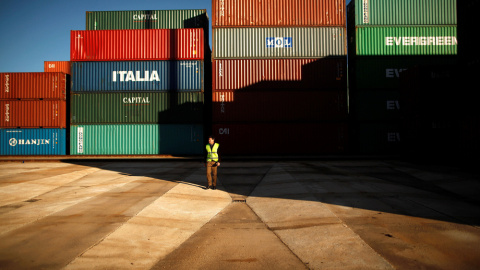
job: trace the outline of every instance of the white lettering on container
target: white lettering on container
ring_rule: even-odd
[[[84,138],[84,134],[83,127],[78,127],[77,130],[77,152],[79,153],[83,153],[84,147],[84,141],[83,143]]]
[[[221,0],[220,3],[220,16],[224,16],[225,5],[224,0]]]
[[[10,138],[9,143],[10,146],[15,147],[17,145],[18,141],[17,142],[16,138]]]
[[[8,93],[9,91],[9,86],[10,76],[9,74],[5,74],[5,85],[4,83],[5,87],[5,92]]]
[[[150,102],[149,97],[124,97],[123,99],[123,103],[130,104],[149,104]]]
[[[50,139],[20,139],[16,140],[15,138],[11,138],[9,141],[10,146],[15,147],[13,146],[20,145],[38,145],[36,146],[43,145],[49,145],[50,143]]]
[[[5,106],[5,121],[8,122],[9,122],[10,118],[9,117],[10,104],[8,103],[6,103]]]
[[[387,110],[393,110],[400,109],[399,101],[397,100],[388,100],[386,101],[387,105]]]
[[[224,135],[228,135],[229,133],[229,128],[219,128],[219,134]]]
[[[440,36],[434,37],[436,36],[424,37],[410,37],[385,37],[385,45],[388,46],[445,46],[454,46],[458,44],[456,37],[452,36]]]
[[[390,142],[400,142],[400,134],[397,132],[388,132],[387,135],[387,141]]]
[[[150,20],[157,20],[157,18],[156,14],[137,14],[133,15],[133,20],[137,21]]]
[[[221,113],[225,113],[225,104],[224,102],[225,98],[225,94],[221,94],[220,97],[221,104],[220,105],[220,111]]]
[[[362,7],[363,18],[363,22],[364,24],[368,24],[369,22],[369,1],[367,0],[363,0]]]
[[[401,73],[402,72],[408,69],[404,68],[402,69],[388,68],[387,68],[386,71],[386,78],[399,78]]]
[[[113,82],[117,82],[117,77],[119,77],[119,81],[121,82],[138,81],[160,81],[157,70],[153,70],[152,72],[146,71],[142,74],[138,71],[113,71],[112,74],[112,80]]]

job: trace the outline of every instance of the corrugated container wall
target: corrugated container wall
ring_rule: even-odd
[[[40,129],[0,129],[0,155],[66,155],[66,129],[46,129],[42,128]]]
[[[253,123],[219,123],[213,125],[213,133],[220,144],[220,150],[222,154],[231,155],[241,154],[256,155],[267,155],[290,154],[304,155],[329,154],[338,154],[347,152],[348,142],[348,129],[346,124],[337,122],[303,123]]]
[[[70,70],[71,66],[70,65],[70,61],[44,61],[44,72],[61,72],[66,74],[70,74]]]
[[[268,123],[281,122],[305,122],[328,121],[343,121],[347,119],[347,93],[343,90],[319,91],[291,89],[273,89],[264,91],[260,90],[251,91],[245,90],[226,91],[214,90],[213,95],[212,114],[212,118],[215,123],[250,122],[264,122]]]
[[[356,27],[356,55],[362,56],[363,55],[457,55],[457,30],[456,26],[387,26],[383,27]]]
[[[125,11],[86,11],[86,30],[107,30],[130,29],[170,29],[193,28],[201,28],[208,29],[209,23],[206,9],[187,9],[183,10],[147,10]]]
[[[341,26],[345,25],[345,0],[322,1],[314,0],[279,0],[263,1],[241,0],[212,0],[212,12],[213,14],[212,27],[246,27],[269,26],[273,27],[296,26]]]
[[[72,62],[71,91],[163,91],[168,90],[191,91],[200,91],[204,90],[204,61],[182,60],[180,61],[134,61],[112,62]]]
[[[66,100],[0,100],[0,110],[2,117],[0,123],[0,128],[66,128]]]
[[[204,32],[202,28],[190,28],[188,29],[158,29],[136,30],[72,30],[70,44],[71,48],[70,53],[70,61],[111,61],[150,60],[204,60]]]
[[[57,72],[53,73],[37,72],[31,73],[0,73],[0,85],[1,89],[0,94],[0,99],[66,99],[67,83],[66,74]]]
[[[152,123],[203,123],[203,109],[204,97],[202,92],[186,92],[182,93],[172,92],[127,92],[117,93],[94,92],[90,93],[72,93],[71,98],[71,124],[99,124]]]
[[[356,153],[365,154],[387,154],[396,155],[409,148],[408,121],[408,111],[409,105],[405,98],[405,93],[409,91],[419,93],[430,91],[436,93],[420,105],[426,109],[432,104],[437,104],[436,97],[443,92],[443,86],[428,85],[423,89],[419,89],[414,86],[419,82],[411,81],[406,76],[414,71],[415,67],[421,67],[426,65],[439,66],[455,65],[457,52],[457,0],[352,0],[348,6],[349,62],[349,104],[351,149]],[[429,138],[434,138],[436,134],[423,134]],[[450,106],[444,106],[441,111],[448,111]],[[445,85],[449,93],[452,88]],[[443,141],[441,148],[449,142]],[[413,121],[419,120],[417,114]],[[415,152],[419,151],[420,148],[415,148]],[[448,69],[442,69],[442,74]]]
[[[352,71],[350,74],[351,82],[351,86],[355,86],[355,88],[374,89],[399,89],[400,85],[400,80],[403,76],[403,73],[416,66],[423,66],[431,64],[436,65],[454,65],[458,62],[456,56],[393,56],[389,57],[381,56],[368,56],[356,57],[355,60],[350,62],[350,66],[352,67]]]
[[[197,155],[203,153],[203,125],[177,124],[123,124],[121,125],[72,125],[70,135],[70,150],[72,155],[156,155],[160,154],[181,155]]]
[[[345,124],[347,117],[347,53],[345,0],[320,1],[314,0],[272,0],[268,1],[248,0],[212,0],[213,51],[212,131],[221,145],[220,152],[227,155],[272,155],[295,154],[302,155],[336,153],[344,153],[347,148],[347,128]],[[293,144],[285,143],[293,140]]]
[[[213,54],[214,59],[256,59],[287,58],[316,58],[346,56],[346,27],[285,27],[283,28],[217,28],[213,29],[213,47],[214,45]]]
[[[346,88],[347,84],[346,68],[347,69],[346,57],[341,58],[298,59],[256,59],[252,60],[240,59],[231,60],[227,59],[213,61],[213,76],[214,82],[213,87],[215,90],[278,89],[290,89],[294,91],[297,89],[315,89]]]
[[[457,24],[457,0],[381,0],[353,0],[355,7],[355,25],[359,26],[389,25],[455,25]]]

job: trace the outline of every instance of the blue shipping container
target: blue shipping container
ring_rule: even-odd
[[[71,91],[133,91],[166,91],[170,90],[185,91],[202,91],[204,88],[204,61],[184,60],[186,61],[149,61],[93,62],[72,62],[71,67]]]
[[[0,155],[66,155],[66,129],[0,129]]]

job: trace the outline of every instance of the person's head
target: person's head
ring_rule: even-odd
[[[214,144],[215,138],[214,136],[209,136],[208,140],[209,144]]]

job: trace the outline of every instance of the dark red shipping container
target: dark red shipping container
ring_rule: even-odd
[[[0,73],[0,85],[1,89],[0,94],[0,99],[66,99],[66,95],[67,83],[66,74],[60,73],[33,72],[31,73]]]
[[[202,28],[187,28],[185,29],[158,29],[136,30],[72,30],[70,44],[71,48],[70,57],[70,61],[117,61],[140,60],[204,60],[204,33]]]
[[[346,57],[340,57],[338,58],[304,59],[242,59],[220,60],[214,60],[213,65],[213,90],[219,90],[258,89],[333,89],[331,88],[343,89],[347,89],[346,62]]]
[[[1,114],[0,128],[66,128],[66,100],[60,100],[0,100]]]
[[[212,118],[213,122],[285,122],[295,121],[300,122],[325,121],[342,121],[347,119],[347,90],[317,91],[307,91],[292,89],[293,90],[249,91],[247,90],[227,91],[214,90],[212,98]]]
[[[222,124],[213,124],[213,133],[220,146],[219,150],[221,155],[281,155],[285,154],[296,155],[310,155],[339,154],[346,153],[348,144],[347,133],[347,124],[340,122],[336,123],[332,122],[327,122],[323,123],[252,123],[234,124],[230,123]]]
[[[268,1],[250,0],[212,0],[212,27],[245,27],[268,26],[276,27],[291,26],[346,26],[345,0],[331,0],[327,1],[311,0],[272,0]]]

